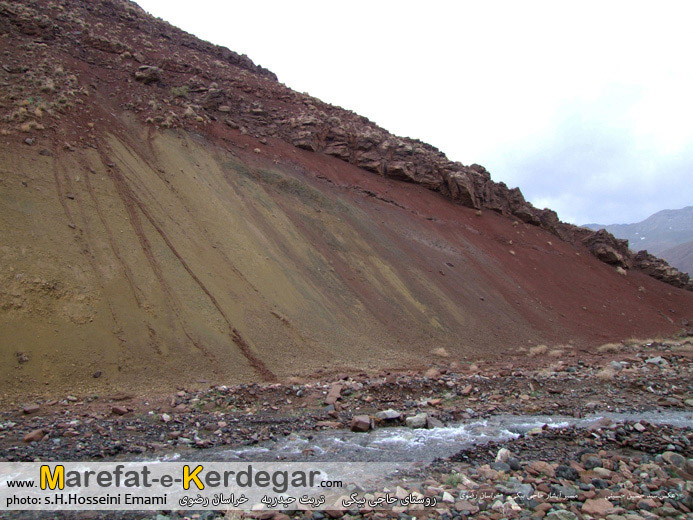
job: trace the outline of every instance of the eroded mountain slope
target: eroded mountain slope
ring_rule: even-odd
[[[599,343],[613,338],[679,330],[682,317],[691,315],[691,295],[636,273],[623,277],[588,253],[558,240],[544,230],[487,212],[480,216],[418,186],[377,178],[341,161],[294,148],[278,139],[262,145],[236,131],[226,143],[177,130],[154,132],[126,114],[111,121],[96,148],[6,146],[2,161],[2,274],[0,342],[3,346],[2,375],[4,385],[114,387],[169,386],[193,380],[225,381],[268,380],[319,371],[420,365],[440,346],[456,358],[495,355],[543,342]]]
[[[530,207],[518,191],[493,182],[483,167],[457,165],[426,143],[393,137],[366,119],[287,89],[269,72],[227,49],[212,46],[150,17],[129,2],[36,1],[0,3],[0,42],[3,51],[0,144],[0,380],[5,391],[105,388],[121,391],[183,385],[192,382],[268,381],[316,372],[423,366],[443,347],[453,360],[503,356],[537,344],[572,342],[576,349],[615,339],[681,331],[693,317],[693,294],[650,278],[636,269],[620,275],[614,265],[630,266],[627,248],[607,234],[592,233],[560,223],[553,212]],[[642,259],[652,274],[684,287],[688,281],[650,257]]]

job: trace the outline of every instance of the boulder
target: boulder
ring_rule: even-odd
[[[23,413],[29,415],[27,414],[32,414],[37,412],[40,410],[40,406],[36,404],[29,404],[23,408]]]
[[[624,268],[628,267],[627,259],[629,258],[628,241],[626,240],[617,239],[605,230],[601,229],[586,236],[582,241],[585,244],[592,254],[605,263],[618,266]]]
[[[139,67],[137,71],[135,71],[134,76],[136,80],[142,82],[146,85],[157,82],[161,81],[162,77],[162,70],[154,66],[144,65]]]
[[[28,443],[36,442],[40,441],[44,438],[45,434],[44,429],[36,429],[26,434],[23,438],[23,442]]]
[[[527,467],[530,471],[536,474],[543,474],[549,477],[555,477],[555,471],[552,466],[552,465],[546,462],[542,461],[534,461]]]
[[[554,510],[546,514],[545,519],[548,520],[577,520],[577,515],[571,511],[565,510]]]
[[[506,448],[501,448],[497,453],[495,460],[497,462],[503,462],[507,463],[508,460],[511,456],[512,455],[510,451]]]
[[[660,356],[655,356],[657,357],[648,358],[645,363],[652,364],[659,366],[665,366],[669,364],[664,358]]]
[[[616,508],[613,505],[609,500],[602,498],[597,499],[588,499],[583,503],[582,508],[583,513],[591,515],[600,517],[604,517],[614,512]]]
[[[401,412],[391,409],[386,410],[382,411],[376,413],[376,417],[381,420],[386,421],[399,421],[402,416]]]
[[[685,457],[675,452],[667,451],[662,454],[662,459],[669,464],[673,465],[679,468],[684,468],[686,461]]]
[[[420,413],[414,416],[408,417],[405,420],[406,425],[410,428],[426,428],[428,420],[428,414],[424,413]]]
[[[445,426],[443,422],[436,418],[431,416],[428,416],[426,422],[426,427],[429,429],[437,428],[441,428]]]
[[[326,405],[331,405],[335,404],[337,400],[341,399],[341,394],[343,387],[343,385],[339,383],[334,383],[330,388],[327,394],[325,401]]]
[[[472,208],[478,207],[475,192],[474,185],[468,173],[463,171],[456,171],[446,174],[446,185],[450,193],[450,197],[464,206]]]
[[[342,426],[341,422],[335,421],[320,421],[316,422],[316,427],[335,428],[341,428]]]
[[[357,415],[352,418],[350,429],[355,432],[368,432],[371,428],[371,420],[369,416],[365,415]]]
[[[223,91],[219,89],[214,88],[210,88],[200,101],[200,105],[204,108],[217,110],[221,105],[223,105],[226,99]]]
[[[603,462],[601,458],[595,455],[588,455],[584,457],[582,461],[585,468],[587,470],[593,469],[599,467],[603,467]]]
[[[577,470],[569,466],[563,465],[559,465],[555,470],[556,477],[562,479],[575,481],[579,479],[579,474]]]
[[[496,490],[506,495],[528,497],[533,494],[534,490],[531,484],[520,483],[517,479],[512,478],[504,483],[496,485]]]
[[[111,409],[112,414],[117,415],[123,415],[127,414],[130,410],[126,407],[122,406],[113,406]]]
[[[671,285],[689,290],[693,290],[693,285],[688,274],[680,272],[675,268],[669,265],[666,261],[648,253],[647,250],[641,250],[633,258],[633,266],[639,269],[653,278],[660,280]]]

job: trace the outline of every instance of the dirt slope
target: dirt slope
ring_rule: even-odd
[[[193,116],[182,125],[154,125],[147,108],[166,101],[168,87],[138,83],[106,40],[90,33],[91,50],[71,48],[64,20],[79,25],[73,12],[8,15],[9,3],[2,1],[5,57],[0,169],[0,379],[4,392],[121,391],[166,388],[199,380],[214,383],[282,379],[293,375],[427,365],[435,349],[444,348],[452,359],[499,357],[537,344],[572,343],[576,349],[616,339],[678,332],[693,318],[693,295],[632,270],[625,276],[595,258],[581,242],[564,242],[550,231],[501,212],[464,207],[441,192],[369,172],[337,156],[309,151],[278,134],[253,132],[220,118]],[[233,74],[250,82],[274,81],[271,74],[236,56],[227,57]],[[81,3],[83,9],[113,9],[119,17],[133,15],[126,2]],[[133,31],[138,14],[122,27]]]
[[[3,385],[133,388],[151,385],[163,387],[200,379],[216,382],[279,378],[326,369],[331,371],[425,364],[434,348],[443,347],[455,357],[494,356],[542,342],[583,344],[680,330],[682,318],[692,318],[692,295],[633,272],[624,278],[585,251],[557,240],[546,231],[487,212],[480,216],[420,187],[377,178],[335,159],[299,150],[279,141],[262,145],[240,134],[233,136],[238,145],[222,147],[211,140],[179,131],[153,132],[125,115],[119,125],[112,124],[97,149],[66,150],[22,146],[5,141],[2,163],[2,280],[0,326]],[[29,359],[21,363],[17,351]]]

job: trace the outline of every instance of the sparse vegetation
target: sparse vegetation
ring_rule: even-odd
[[[457,473],[450,473],[445,479],[444,483],[449,486],[456,487],[460,484],[461,484],[463,480],[461,475]]]
[[[614,379],[615,373],[614,369],[610,367],[604,367],[598,372],[597,372],[596,376],[599,380],[604,381],[610,381]]]
[[[611,353],[620,351],[625,346],[621,343],[609,343],[601,345],[596,350],[600,353]]]
[[[170,91],[172,96],[175,98],[181,98],[188,99],[189,95],[189,90],[188,86],[184,85],[181,86],[171,87]]]
[[[557,358],[561,357],[565,354],[565,350],[570,348],[568,346],[564,345],[560,345],[550,350],[548,354],[549,357]]]
[[[532,347],[530,347],[528,354],[529,356],[533,357],[539,355],[545,354],[548,350],[548,346],[542,344],[541,345],[537,345]]]
[[[31,120],[22,124],[20,127],[20,131],[27,133],[28,133],[34,130],[44,130],[44,126],[35,121]]]

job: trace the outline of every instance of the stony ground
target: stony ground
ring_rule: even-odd
[[[180,389],[176,393],[147,400],[130,396],[70,396],[47,402],[10,404],[0,418],[0,458],[11,461],[58,460],[97,460],[138,455],[156,458],[174,450],[249,445],[301,431],[345,428],[366,429],[394,424],[428,428],[463,419],[503,413],[524,414],[571,414],[578,417],[592,412],[670,410],[693,411],[693,339],[683,338],[678,340],[608,345],[595,354],[582,356],[536,351],[524,361],[433,366],[424,373],[388,373],[339,377],[329,382],[294,381],[281,384],[216,387],[195,391]],[[437,497],[436,507],[413,506],[396,508],[392,512],[348,511],[314,512],[312,518],[364,515],[371,518],[403,517],[543,518],[551,519],[600,518],[637,520],[662,517],[693,518],[693,423],[686,427],[654,426],[644,421],[615,423],[605,420],[584,428],[538,429],[502,445],[481,445],[436,462],[423,470],[415,486],[392,483],[391,494]],[[158,520],[185,518],[211,519],[223,513],[160,512]],[[91,518],[106,517],[100,513],[90,513]],[[395,418],[387,422],[385,410]],[[271,513],[279,520],[284,513]]]

